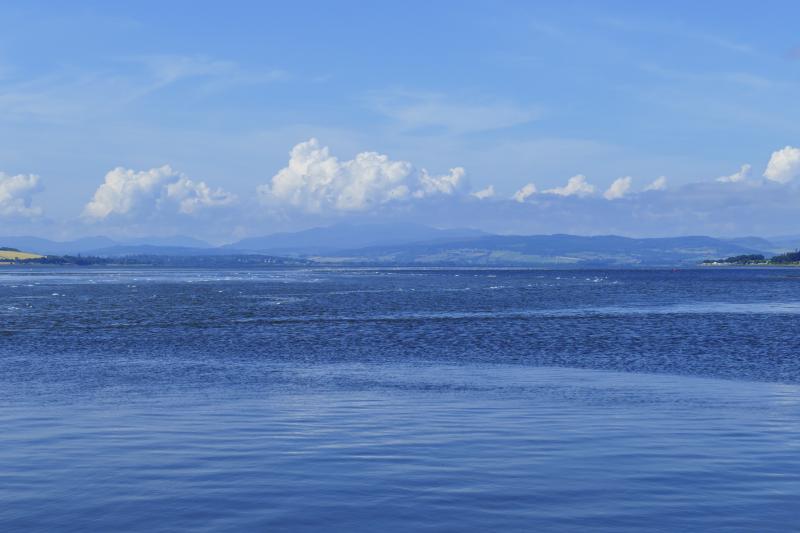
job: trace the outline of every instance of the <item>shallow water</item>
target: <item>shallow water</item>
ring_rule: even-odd
[[[131,269],[3,269],[0,274],[0,530],[339,530],[436,531],[537,530],[790,531],[800,520],[800,365],[797,339],[800,280],[792,269],[716,269],[681,271],[360,270],[212,271]]]

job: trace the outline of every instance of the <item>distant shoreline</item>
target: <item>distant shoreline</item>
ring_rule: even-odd
[[[105,262],[60,263],[52,262],[47,263],[26,261],[14,262],[0,262],[0,273],[3,268],[41,270],[64,268],[89,269],[97,268],[118,269],[218,269],[230,270],[241,269],[294,269],[333,270],[358,270],[362,271],[377,270],[396,270],[400,271],[415,270],[466,271],[577,271],[645,271],[650,270],[679,272],[712,268],[737,268],[742,269],[772,267],[770,268],[800,268],[800,263],[784,264],[705,264],[701,263],[683,264],[645,264],[641,265],[597,264],[588,265],[572,264],[532,264],[528,265],[512,264],[494,264],[490,265],[470,264],[434,264],[428,263],[416,264],[376,263],[268,263],[264,262],[238,263],[192,261],[150,263],[144,262],[123,262],[116,260]]]

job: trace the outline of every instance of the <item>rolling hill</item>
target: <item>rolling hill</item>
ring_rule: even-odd
[[[365,265],[498,266],[586,267],[601,266],[672,266],[697,264],[706,259],[751,254],[772,255],[781,248],[771,241],[757,237],[723,239],[705,236],[691,236],[656,238],[633,238],[610,235],[601,236],[551,235],[494,235],[471,229],[439,229],[421,225],[357,224],[339,224],[291,233],[282,233],[242,240],[226,246],[213,247],[202,241],[184,237],[119,242],[103,237],[93,237],[60,243],[32,237],[0,237],[0,245],[50,255],[76,255],[118,258],[137,256],[185,258],[218,258],[210,262],[217,265],[222,257],[251,256],[255,255],[309,260],[319,264]]]
[[[540,266],[666,266],[694,264],[709,257],[756,253],[763,252],[734,242],[703,236],[696,236],[640,239],[614,236],[537,235],[527,236],[508,236],[488,235],[472,238],[389,246],[376,246],[341,251],[335,255],[314,257],[317,261],[335,263],[426,265]]]
[[[419,224],[357,224],[343,223],[330,226],[314,228],[297,232],[278,233],[261,237],[249,238],[224,246],[223,249],[286,255],[310,255],[329,254],[342,250],[375,246],[398,245],[420,242],[459,239],[476,237],[488,234],[479,230],[469,229],[439,229]]]
[[[26,252],[21,251],[16,249],[4,247],[5,248],[0,248],[0,262],[5,261],[14,261],[30,259],[38,259],[44,256],[38,254]]]

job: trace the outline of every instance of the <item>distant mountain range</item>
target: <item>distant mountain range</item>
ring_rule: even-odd
[[[368,225],[338,224],[291,233],[281,233],[243,240],[227,245],[216,247],[197,239],[179,236],[167,238],[140,239],[120,242],[104,237],[92,237],[64,242],[60,242],[34,237],[0,237],[0,245],[48,255],[87,255],[105,257],[145,256],[196,257],[258,255],[280,256],[311,260],[321,264],[384,265],[584,266],[644,266],[696,264],[705,259],[750,254],[771,255],[795,249],[794,244],[800,244],[800,240],[785,236],[775,241],[758,237],[723,239],[704,236],[692,236],[661,238],[632,238],[617,236],[531,235],[523,236],[495,235],[472,229],[438,229],[422,225],[401,225],[379,224]]]
[[[184,249],[189,248],[197,251],[212,249],[212,245],[204,241],[186,236],[144,238],[127,240],[123,243],[104,236],[87,237],[68,241],[57,241],[31,236],[0,236],[0,245],[25,250],[34,250],[38,253],[50,255],[104,255],[104,251],[111,255],[126,255],[126,253],[149,253],[147,252],[134,252],[137,248],[142,247],[157,253],[170,254],[168,250],[178,248]]]
[[[389,264],[517,266],[633,266],[694,264],[706,258],[764,252],[734,242],[703,236],[637,239],[617,236],[592,236],[554,235],[512,236],[488,235],[474,238],[393,246],[380,246],[342,251],[337,257],[321,257],[316,260],[343,263],[385,263]]]
[[[280,233],[259,237],[245,239],[223,247],[231,250],[256,252],[280,255],[315,255],[334,254],[342,250],[368,247],[372,246],[403,245],[417,242],[442,241],[483,236],[488,234],[479,230],[467,229],[438,229],[423,225],[409,224],[398,225],[394,224],[372,224],[366,225],[338,224],[332,226],[315,228],[292,233]]]

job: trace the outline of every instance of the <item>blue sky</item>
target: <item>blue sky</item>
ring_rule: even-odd
[[[443,227],[468,225],[501,232],[780,234],[798,233],[800,152],[800,37],[796,30],[800,7],[796,2],[302,2],[175,2],[4,2],[0,8],[0,181],[0,233],[31,233],[59,237],[92,234],[133,235],[187,233],[219,241],[347,219],[414,220]],[[563,188],[577,174],[594,190]],[[741,178],[718,183],[718,177],[735,175],[744,164],[751,167]],[[511,198],[529,183],[537,190],[520,201]],[[773,164],[773,179],[762,176],[776,152]],[[357,156],[374,151],[386,160]],[[664,175],[661,185],[643,190]]]

